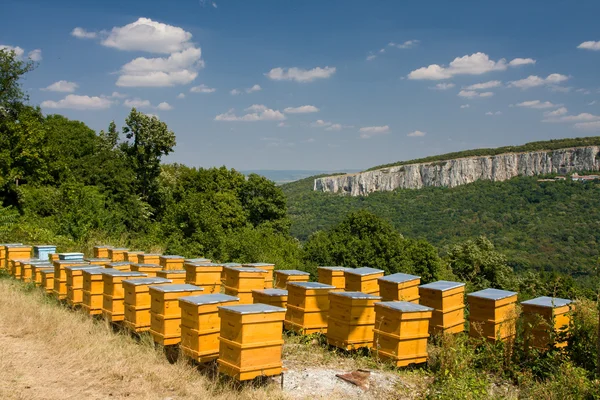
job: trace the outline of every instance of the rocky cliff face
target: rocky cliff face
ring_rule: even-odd
[[[403,165],[359,173],[319,178],[314,181],[314,191],[348,194],[354,196],[363,196],[376,191],[391,191],[398,188],[409,189],[419,189],[425,187],[454,187],[474,182],[483,179],[495,181],[503,181],[518,176],[533,176],[541,174],[558,173],[563,174],[576,171],[595,171],[600,170],[600,146],[589,146],[548,151],[543,151],[520,153],[509,153],[492,156],[471,157],[428,163]]]

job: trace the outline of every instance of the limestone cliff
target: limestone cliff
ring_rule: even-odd
[[[376,191],[391,191],[398,188],[409,189],[417,189],[425,187],[454,187],[474,182],[483,179],[495,181],[503,181],[518,176],[533,176],[541,174],[557,173],[562,174],[577,171],[595,171],[600,170],[600,145],[553,150],[517,153],[508,153],[491,156],[468,157],[428,163],[410,164],[385,168],[359,173],[318,178],[314,182],[314,191],[348,194],[354,196],[363,196]]]

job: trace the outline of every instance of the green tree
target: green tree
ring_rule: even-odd
[[[34,69],[35,65],[32,60],[23,61],[18,58],[14,50],[0,49],[0,113],[8,113],[16,107],[28,101],[28,97],[22,89],[21,84],[21,80],[23,76]]]
[[[111,121],[108,128],[107,132],[101,130],[99,134],[100,140],[105,149],[113,149],[117,147],[119,137],[119,133],[117,130],[115,122]]]
[[[287,212],[285,196],[280,188],[276,186],[273,182],[262,176],[255,174],[250,174],[248,178],[241,187],[240,196],[242,205],[248,213],[248,220],[255,226],[265,223],[269,223],[272,227],[281,232],[288,233],[290,223],[286,216]]]

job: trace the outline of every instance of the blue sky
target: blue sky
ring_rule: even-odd
[[[79,1],[3,0],[3,13],[8,16],[0,27],[0,45],[14,47],[23,56],[40,61],[24,83],[33,104],[40,104],[45,113],[57,113],[83,121],[96,130],[105,129],[112,119],[121,127],[132,105],[165,121],[177,136],[177,147],[167,160],[202,167],[226,165],[238,169],[363,169],[379,164],[470,148],[499,146],[553,138],[599,135],[600,127],[600,26],[597,22],[600,6],[598,1],[409,2],[391,1],[177,0]]]

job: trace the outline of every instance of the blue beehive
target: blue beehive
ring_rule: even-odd
[[[83,261],[84,255],[83,253],[76,253],[72,252],[74,253],[59,253],[58,256],[59,256],[59,260],[72,261],[79,261],[79,260]]]
[[[33,247],[33,254],[34,258],[41,260],[48,260],[50,255],[51,254],[56,253],[56,246],[52,245],[36,245],[34,246]]]

